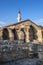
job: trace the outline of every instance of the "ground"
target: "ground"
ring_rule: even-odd
[[[13,61],[5,63],[0,64],[0,65],[43,65],[43,64],[40,63],[40,61],[39,63],[37,59],[32,59],[24,58],[26,59],[22,59],[15,61]]]

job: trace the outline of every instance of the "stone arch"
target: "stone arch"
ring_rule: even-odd
[[[4,28],[2,34],[3,41],[4,40],[9,40],[9,32],[7,28]]]
[[[29,37],[30,41],[32,41],[37,40],[37,31],[31,24],[30,26],[29,33]]]
[[[20,31],[20,39],[25,42],[26,40],[26,35],[24,30],[23,27]]]
[[[13,29],[12,31],[14,38],[14,40],[18,40],[18,35],[16,29]]]

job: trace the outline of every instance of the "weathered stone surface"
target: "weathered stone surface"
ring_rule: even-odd
[[[37,25],[30,20],[26,20],[22,21],[18,23],[10,25],[0,28],[0,40],[23,40],[25,42],[31,42],[40,43],[41,42],[42,44],[43,40],[43,27],[41,27],[38,25]]]
[[[1,43],[0,46],[0,62],[11,61],[12,60],[16,60],[22,58],[30,58],[37,57],[37,55],[39,59],[42,60],[43,60],[43,45],[36,44],[30,43],[24,43],[23,41],[19,42],[21,41],[17,42],[19,41],[1,41],[2,45]],[[41,52],[40,50],[41,48]],[[2,42],[3,42],[4,43],[2,43]]]
[[[2,65],[43,65],[42,63],[40,63],[37,59],[33,58],[35,59],[31,59],[26,58],[18,60],[5,63],[0,64]]]
[[[42,44],[38,46],[38,55],[40,60],[43,61],[43,44]]]

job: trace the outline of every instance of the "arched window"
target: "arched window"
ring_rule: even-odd
[[[3,40],[9,40],[9,33],[7,28],[4,28],[3,31],[3,36],[2,34]]]
[[[25,43],[26,39],[26,35],[24,29],[22,28],[20,32],[21,41],[22,39]]]
[[[37,38],[36,32],[37,34],[37,32],[35,28],[31,25],[30,28],[29,33],[30,41],[36,40]]]
[[[18,40],[18,37],[16,29],[13,29],[12,31],[14,36],[14,40]]]

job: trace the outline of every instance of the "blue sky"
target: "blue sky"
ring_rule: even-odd
[[[16,23],[17,21],[17,17],[18,11],[20,8],[22,20],[30,19],[31,20],[37,24],[38,24],[43,26],[43,0],[0,0],[0,26],[7,25],[5,24],[9,25],[8,24]]]

